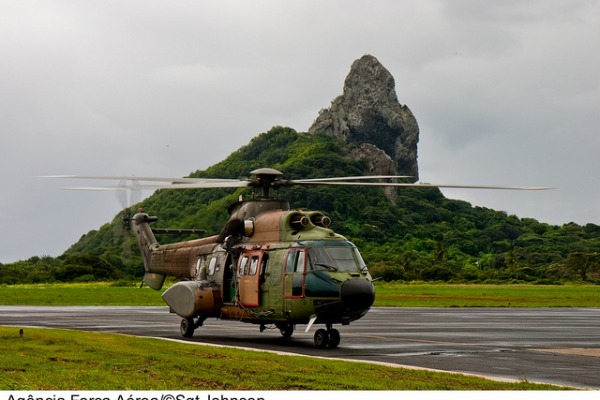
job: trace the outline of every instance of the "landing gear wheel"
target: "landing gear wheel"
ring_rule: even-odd
[[[314,338],[314,342],[317,348],[325,348],[328,346],[329,340],[329,336],[328,332],[324,329],[318,329],[315,333]]]
[[[280,331],[282,335],[284,338],[288,338],[291,337],[294,331],[294,325],[292,324],[288,324],[280,326],[279,327]]]
[[[189,338],[193,336],[196,325],[193,318],[185,318],[181,320],[180,329],[181,333],[183,337]]]
[[[331,348],[336,348],[340,344],[341,338],[339,331],[335,329],[330,329],[328,332],[329,336],[329,340],[328,347]]]

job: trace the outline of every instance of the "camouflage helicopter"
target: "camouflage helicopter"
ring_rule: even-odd
[[[347,325],[366,315],[375,300],[375,290],[372,277],[357,247],[343,236],[330,229],[331,219],[319,211],[292,210],[288,201],[277,200],[272,194],[272,189],[296,185],[406,186],[462,188],[515,189],[537,190],[546,188],[529,187],[442,185],[391,182],[390,179],[409,178],[405,176],[366,176],[287,180],[280,171],[268,167],[251,171],[252,179],[157,178],[149,177],[57,176],[62,178],[131,180],[130,185],[67,188],[83,190],[117,190],[227,188],[251,187],[260,191],[257,199],[237,202],[229,207],[230,218],[218,235],[187,241],[162,245],[158,243],[150,224],[159,219],[141,211],[125,219],[135,234],[143,260],[145,272],[143,282],[155,290],[162,289],[166,276],[173,276],[181,279],[163,292],[162,297],[172,312],[182,317],[179,330],[184,337],[191,337],[207,318],[232,319],[259,325],[261,332],[268,327],[278,328],[284,337],[291,337],[296,325],[306,325],[307,333],[314,324],[325,325],[314,332],[314,343],[319,348],[336,348],[340,343],[340,334],[333,324]],[[164,182],[156,184],[140,184],[141,181]]]

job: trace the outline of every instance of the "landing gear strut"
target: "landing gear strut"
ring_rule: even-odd
[[[181,319],[180,330],[183,337],[190,338],[193,336],[195,329],[203,325],[205,318],[199,317],[195,318],[191,317]]]
[[[341,338],[339,331],[331,327],[331,324],[327,324],[327,329],[319,329],[315,332],[314,339],[315,346],[319,348],[324,348],[328,347],[331,348],[335,348],[339,345]]]

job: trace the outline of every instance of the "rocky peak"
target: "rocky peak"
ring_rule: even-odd
[[[408,107],[399,103],[396,95],[394,78],[384,66],[373,56],[365,55],[353,63],[344,85],[343,94],[334,99],[330,108],[321,110],[317,118],[309,129],[311,133],[323,133],[342,138],[347,142],[357,146],[350,156],[366,159],[370,162],[371,174],[388,174],[392,173],[412,176],[414,181],[418,181],[417,147],[419,132],[417,121]]]

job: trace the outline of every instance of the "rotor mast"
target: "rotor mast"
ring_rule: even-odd
[[[256,176],[256,180],[251,185],[262,189],[261,199],[266,200],[272,199],[271,194],[271,189],[276,185],[281,186],[286,183],[279,178],[284,174],[276,169],[270,168],[260,168],[250,172]]]

